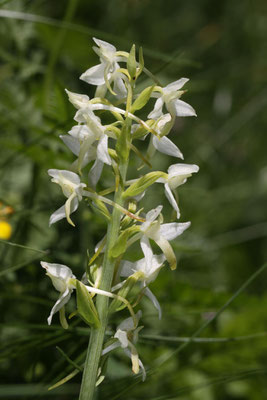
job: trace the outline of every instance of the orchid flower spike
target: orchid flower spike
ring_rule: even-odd
[[[156,244],[160,247],[167,260],[170,265],[171,270],[176,268],[176,257],[174,252],[169,242],[179,236],[190,226],[190,222],[180,223],[173,223],[161,224],[160,217],[158,220],[157,218],[160,214],[163,207],[162,204],[156,208],[149,211],[146,215],[146,221],[140,226],[140,230],[143,234],[140,241],[140,244],[148,265],[152,265],[153,252],[149,240],[150,239],[154,240]]]
[[[178,164],[180,163],[171,165],[168,169],[168,178],[163,177],[158,179],[156,182],[160,183],[164,183],[165,193],[168,200],[176,212],[178,220],[180,217],[180,213],[178,205],[172,192],[175,189],[179,186],[183,184],[187,181],[187,178],[192,176],[192,173],[196,173],[199,171],[199,167],[197,165],[185,164]]]
[[[141,367],[142,372],[142,376],[143,382],[146,377],[146,373],[143,364],[139,358],[137,350],[135,345],[138,340],[138,332],[144,327],[136,327],[132,317],[129,317],[121,322],[118,326],[116,332],[114,336],[117,340],[117,341],[107,347],[102,351],[102,355],[104,355],[116,348],[121,347],[125,352],[131,359],[132,363],[132,370],[136,375]],[[142,314],[141,310],[139,310],[136,315],[137,322],[141,318]]]
[[[75,282],[76,278],[73,274],[70,268],[64,265],[44,262],[45,261],[41,261],[41,266],[46,270],[46,274],[52,279],[52,283],[56,290],[60,292],[60,296],[51,310],[50,314],[48,318],[48,324],[51,325],[52,320],[53,316],[56,312],[61,311],[64,306],[69,300],[72,292],[75,287]],[[61,321],[64,328],[67,328],[67,323],[65,319],[65,316],[61,317]],[[64,314],[64,308],[63,311]]]
[[[86,184],[80,182],[80,179],[78,175],[70,171],[65,170],[49,169],[48,173],[52,178],[52,182],[59,184],[61,186],[63,193],[67,198],[66,203],[51,215],[49,223],[50,225],[66,217],[67,221],[73,226],[75,226],[70,218],[70,214],[77,210],[79,202],[82,198],[83,188],[86,187]]]
[[[121,265],[122,268],[120,274],[123,277],[128,277],[132,275],[137,272],[142,272],[144,276],[140,278],[142,285],[144,289],[144,294],[150,299],[157,310],[158,310],[159,318],[160,320],[162,314],[160,305],[156,297],[152,292],[147,286],[150,283],[154,281],[157,277],[160,270],[163,266],[166,259],[164,254],[159,255],[153,255],[151,260],[151,264],[148,264],[146,258],[143,258],[135,262],[123,261]]]
[[[81,75],[80,79],[90,84],[98,86],[97,87],[96,97],[104,97],[107,89],[111,90],[110,84],[114,83],[113,87],[113,91],[120,97],[126,97],[127,93],[123,79],[125,79],[124,75],[119,71],[120,67],[119,62],[127,62],[127,57],[121,52],[117,52],[116,48],[109,43],[99,39],[93,38],[98,47],[92,47],[96,53],[100,58],[101,63],[90,68]]]
[[[164,103],[168,111],[172,117],[177,116],[183,117],[190,116],[196,116],[195,110],[187,103],[179,99],[184,92],[180,90],[189,79],[185,78],[180,79],[164,87],[159,89],[159,92],[154,92],[152,96],[157,98],[154,108],[147,118],[156,119],[163,115],[162,111]]]

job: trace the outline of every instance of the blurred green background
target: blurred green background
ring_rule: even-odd
[[[47,174],[47,168],[68,168],[73,158],[58,137],[73,126],[74,107],[68,103],[64,88],[93,96],[94,88],[79,80],[81,73],[99,61],[92,49],[92,36],[111,42],[119,49],[128,51],[133,43],[144,48],[145,64],[165,85],[184,76],[190,79],[184,99],[197,110],[198,118],[179,118],[170,137],[181,149],[187,163],[197,163],[201,171],[178,190],[183,221],[192,220],[191,228],[173,244],[179,260],[179,268],[173,273],[165,267],[152,287],[162,305],[163,319],[159,323],[155,311],[149,302],[144,301],[144,328],[140,335],[139,354],[150,375],[144,383],[132,376],[128,359],[119,350],[110,358],[107,375],[97,394],[99,400],[111,399],[252,400],[267,399],[267,271],[263,271],[201,334],[199,339],[178,350],[181,343],[212,317],[239,288],[263,265],[267,258],[267,158],[267,4],[265,0],[226,0],[218,2],[211,0],[114,0],[24,1],[0,0],[0,166],[0,215],[3,222],[6,205],[15,210],[8,220],[12,227],[11,241],[23,247],[14,246],[1,242],[1,291],[0,398],[7,399],[53,398],[61,400],[76,399],[79,388],[80,374],[58,390],[47,392],[47,387],[74,369],[55,347],[59,346],[72,360],[79,360],[87,347],[88,331],[85,325],[72,325],[70,331],[63,331],[56,316],[51,327],[47,326],[46,319],[57,295],[40,266],[40,260],[68,264],[78,278],[83,274],[88,249],[92,253],[94,246],[105,232],[105,223],[95,211],[85,205],[75,214],[74,220],[79,229],[74,229],[64,221],[48,228],[49,215],[62,204],[63,196],[57,185],[52,185]],[[170,210],[161,187],[155,185],[147,194],[146,207],[163,204]],[[153,160],[154,168],[163,170],[176,160],[157,154]],[[140,85],[148,83],[144,78]]]

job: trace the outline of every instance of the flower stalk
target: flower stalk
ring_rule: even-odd
[[[98,375],[99,362],[102,352],[105,334],[108,318],[108,311],[109,301],[107,297],[103,296],[98,296],[96,302],[96,307],[100,322],[100,328],[91,328],[90,338],[85,362],[79,400],[89,400],[93,399]],[[100,288],[106,291],[110,291],[111,289],[116,259],[115,259],[109,255],[110,251],[116,242],[119,233],[121,212],[118,208],[114,208],[113,211],[111,220],[108,227],[107,236],[105,255],[104,258],[101,284]],[[123,204],[122,194],[124,188],[120,186],[115,195],[114,201],[119,205]],[[120,167],[122,179],[125,180],[127,169],[127,163]]]

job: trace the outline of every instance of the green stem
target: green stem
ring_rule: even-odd
[[[79,400],[93,400],[99,365],[108,318],[108,311],[109,299],[105,296],[97,296],[96,305],[100,321],[100,327],[91,329],[90,339],[85,363]],[[114,270],[116,259],[109,256],[110,250],[116,242],[119,233],[121,212],[118,208],[114,208],[111,220],[108,227],[107,236],[106,249],[103,264],[103,269],[100,289],[110,292],[112,283]],[[123,191],[123,187],[121,185],[115,195],[114,201],[120,205],[124,204],[123,203],[122,195]],[[125,181],[128,164],[127,162],[120,166],[120,170],[123,181]]]

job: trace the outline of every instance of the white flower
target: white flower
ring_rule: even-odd
[[[61,309],[69,301],[72,292],[75,287],[75,281],[76,277],[73,274],[70,268],[64,265],[58,264],[54,264],[41,261],[41,266],[46,270],[46,274],[51,278],[53,285],[56,290],[60,292],[60,296],[53,307],[48,318],[48,324],[50,325],[52,321],[53,315]]]
[[[102,355],[104,355],[116,348],[121,347],[125,352],[132,360],[132,370],[136,375],[139,371],[140,367],[142,370],[143,380],[144,382],[146,375],[144,367],[138,355],[135,345],[138,339],[138,332],[144,327],[136,327],[131,316],[120,323],[118,327],[114,336],[118,340],[112,344],[107,347],[102,351]],[[136,313],[136,317],[137,323],[143,313],[139,310],[137,314]]]
[[[148,266],[152,264],[153,253],[150,244],[149,239],[154,240],[156,244],[160,247],[170,265],[171,269],[176,269],[176,258],[172,248],[169,242],[174,239],[180,235],[190,226],[190,222],[180,223],[173,223],[161,224],[160,219],[156,220],[160,213],[163,207],[161,205],[154,209],[150,210],[146,215],[146,221],[140,226],[140,230],[143,234],[140,241],[140,244],[146,260]]]
[[[180,79],[171,83],[165,87],[161,88],[160,91],[162,93],[155,93],[151,96],[158,98],[152,111],[147,118],[156,119],[163,115],[162,109],[164,104],[164,102],[168,111],[172,117],[177,116],[183,117],[190,116],[196,116],[195,110],[187,103],[179,99],[184,92],[180,90],[189,79],[185,78]]]
[[[162,314],[160,305],[157,299],[150,289],[146,286],[157,278],[159,271],[163,266],[165,259],[164,253],[160,255],[153,255],[152,257],[151,264],[147,263],[146,257],[141,259],[135,262],[125,261],[122,262],[122,268],[120,274],[123,277],[128,277],[137,272],[142,272],[144,276],[139,279],[142,280],[142,285],[144,288],[144,294],[150,299],[157,310],[158,310],[159,318],[160,320]]]
[[[145,286],[147,285],[156,279],[160,270],[163,266],[164,260],[165,262],[165,258],[164,254],[160,254],[162,255],[153,255],[152,258],[152,262],[149,264],[147,263],[145,258],[143,258],[135,262],[125,261],[123,261],[121,265],[122,267],[120,275],[123,277],[128,277],[135,273],[135,272],[140,271],[143,273],[143,277],[141,278],[144,285]]]
[[[165,193],[168,200],[176,212],[178,220],[180,217],[180,213],[179,208],[172,192],[175,189],[186,182],[188,177],[192,176],[192,173],[196,173],[199,171],[199,167],[197,165],[183,164],[178,163],[171,165],[168,169],[168,178],[160,178],[155,182],[164,183]]]
[[[78,175],[70,171],[65,170],[49,169],[48,173],[52,178],[52,182],[59,184],[61,186],[63,193],[67,198],[65,205],[61,207],[52,214],[49,221],[50,225],[66,217],[67,221],[72,225],[75,226],[70,218],[70,214],[77,210],[79,202],[82,198],[83,192],[83,188],[86,187],[86,184],[80,182],[80,179]]]
[[[183,159],[183,155],[179,148],[169,139],[164,135],[167,135],[172,125],[172,120],[171,115],[168,113],[161,116],[157,122],[155,128],[160,137],[159,139],[157,136],[153,135],[149,145],[148,153],[148,157],[151,159],[155,153],[155,149],[164,154]]]
[[[60,137],[67,146],[78,158],[74,165],[77,169],[79,171],[89,163],[93,160],[95,160],[94,164],[91,168],[89,174],[89,182],[90,186],[95,187],[101,175],[104,163],[110,166],[111,162],[111,159],[108,152],[108,136],[104,133],[100,135],[96,132],[91,129],[89,129],[87,125],[76,125],[69,131],[69,135],[61,135]]]
[[[124,75],[119,71],[120,67],[118,62],[124,61],[122,62],[128,61],[126,57],[121,55],[121,52],[117,52],[116,48],[112,45],[107,42],[94,38],[93,39],[98,46],[99,47],[93,47],[94,51],[99,55],[101,63],[97,65],[90,68],[81,75],[80,79],[90,84],[98,86],[98,94],[102,97],[104,96],[107,88],[110,88],[110,84],[114,81],[113,91],[120,97],[125,97],[127,93],[123,80]]]

